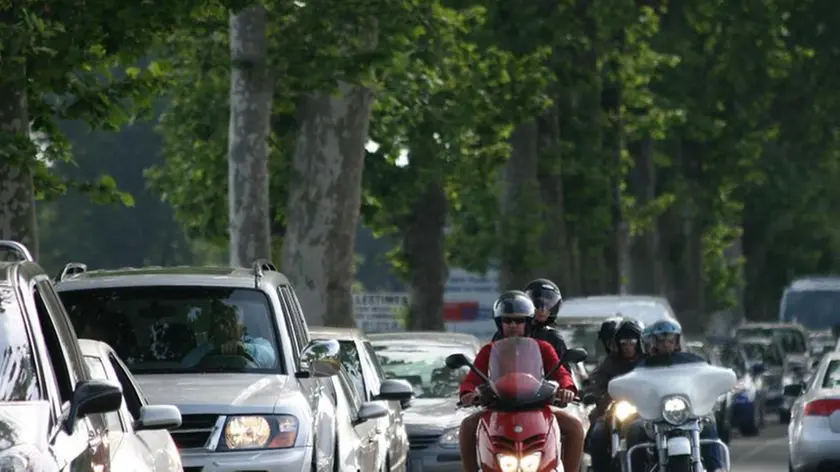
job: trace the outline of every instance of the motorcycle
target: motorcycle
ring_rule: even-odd
[[[548,380],[564,362],[584,362],[587,352],[580,349],[569,349],[560,363],[545,374],[539,345],[534,339],[523,337],[513,337],[494,342],[491,350],[488,377],[480,371],[462,354],[453,354],[446,358],[447,368],[458,369],[467,366],[485,382],[482,391],[481,404],[487,407],[480,420],[477,432],[477,458],[482,472],[565,472],[561,460],[561,432],[551,408],[558,386],[556,382]]]
[[[610,436],[610,448],[609,452],[612,462],[610,470],[620,471],[623,457],[620,453],[625,448],[622,442],[623,426],[638,415],[636,408],[629,402],[624,400],[612,401],[607,408],[604,417],[606,420],[607,431]],[[597,402],[597,398],[593,395],[587,395],[583,400],[584,405],[593,405]]]
[[[638,449],[653,449],[657,457],[657,467],[650,469],[662,472],[705,472],[701,460],[700,446],[704,444],[717,444],[724,452],[725,467],[729,470],[730,460],[728,447],[720,440],[700,439],[699,435],[705,418],[712,414],[719,396],[729,391],[735,386],[737,380],[733,370],[699,362],[665,367],[638,367],[629,373],[611,380],[608,386],[608,391],[612,399],[628,401],[635,407],[640,418],[649,423],[653,430],[645,428],[653,441],[634,445],[623,453],[623,471],[632,472],[631,455]]]

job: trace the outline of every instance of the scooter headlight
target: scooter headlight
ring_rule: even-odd
[[[615,407],[614,414],[616,418],[619,422],[623,422],[632,415],[636,414],[637,410],[632,404],[626,401],[619,401]]]
[[[542,452],[536,452],[519,458],[515,455],[509,454],[498,454],[497,458],[501,472],[538,472],[542,457]]]
[[[685,423],[689,416],[690,415],[688,402],[684,398],[677,396],[667,397],[663,402],[662,416],[665,421],[673,425],[679,425]]]

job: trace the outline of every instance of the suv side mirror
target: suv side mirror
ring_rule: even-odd
[[[375,396],[375,400],[399,401],[410,400],[414,395],[414,390],[410,383],[404,380],[398,379],[390,379],[382,382],[379,394]]]
[[[84,380],[78,382],[72,396],[70,410],[64,425],[65,430],[68,434],[72,434],[77,420],[92,414],[106,413],[116,411],[119,409],[123,401],[122,391],[119,385],[109,381],[101,380]]]
[[[302,351],[300,357],[299,371],[295,374],[297,378],[321,377],[330,377],[338,374],[341,370],[341,364],[339,358],[340,346],[337,340],[313,340]]]
[[[176,406],[172,405],[148,405],[141,407],[139,417],[135,423],[134,430],[152,430],[173,429],[179,427],[182,423],[182,417],[180,412]]]

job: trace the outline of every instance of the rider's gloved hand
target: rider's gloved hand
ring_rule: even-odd
[[[575,392],[570,390],[565,389],[561,389],[556,392],[555,397],[555,401],[560,404],[567,404],[573,400],[576,396]]]

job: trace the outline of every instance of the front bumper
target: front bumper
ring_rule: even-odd
[[[263,451],[211,452],[204,450],[191,450],[187,449],[180,451],[184,472],[238,472],[242,471],[257,472],[307,472],[311,469],[313,449],[312,445],[294,448]]]

